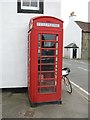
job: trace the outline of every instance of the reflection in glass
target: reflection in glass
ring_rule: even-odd
[[[43,65],[42,64],[41,70],[44,71],[54,71],[54,65],[45,65],[47,66]]]
[[[38,82],[38,85],[46,86],[49,85],[55,85],[55,80],[42,80]]]
[[[42,74],[38,73],[38,77],[40,80],[40,74],[42,79],[49,78],[54,78],[54,72],[44,72],[40,73]]]
[[[40,49],[38,49],[38,56],[40,56]]]
[[[56,50],[56,55],[58,55],[58,50]]]
[[[42,64],[45,63],[50,64],[55,62],[55,58],[43,58],[45,57],[41,58],[41,62]],[[38,59],[38,64],[40,64],[40,56]]]
[[[56,48],[58,48],[58,43],[56,43]]]
[[[42,48],[54,48],[55,47],[55,43],[53,42],[46,42],[42,41]]]
[[[58,41],[58,35],[56,35],[56,41]]]
[[[40,42],[38,42],[38,48],[40,48]]]
[[[42,56],[53,56],[55,52],[55,50],[42,50]]]
[[[42,65],[41,67],[41,71],[54,71],[54,65]],[[38,71],[40,71],[40,65],[38,65]]]
[[[55,40],[55,36],[57,35],[53,34],[42,34],[42,40]]]

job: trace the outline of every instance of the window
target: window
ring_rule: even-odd
[[[21,0],[21,9],[30,10],[39,10],[39,0],[27,0],[27,3],[26,0]]]
[[[42,1],[40,0],[19,0],[19,2],[17,2],[18,6],[17,4],[18,10],[17,8],[18,12],[19,13],[38,13],[43,14],[43,0]]]

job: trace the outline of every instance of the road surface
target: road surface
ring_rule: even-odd
[[[69,77],[72,83],[78,87],[78,88],[83,90],[86,94],[90,94],[88,91],[88,87],[90,87],[88,83],[88,79],[89,81],[88,76],[90,73],[90,68],[89,70],[90,66],[90,63],[89,65],[88,61],[84,60],[78,60],[72,59],[74,60],[70,59],[63,59],[63,67],[69,67],[71,69],[71,73],[70,73]]]

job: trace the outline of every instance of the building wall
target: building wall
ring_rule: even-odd
[[[1,43],[2,37],[2,28],[1,30],[2,26],[2,23],[0,22],[0,85],[1,87],[2,81],[2,41]],[[2,16],[1,18],[2,14],[1,9],[2,7],[0,3],[0,20],[1,22],[2,18]]]
[[[81,58],[81,38],[82,38],[82,31],[79,26],[74,22],[75,18],[72,17],[69,18],[69,22],[64,32],[64,46],[63,47],[64,47],[70,44],[70,43],[75,43],[80,48],[78,49],[78,58]],[[67,53],[65,53],[65,52],[63,53],[65,58]],[[64,49],[64,48],[63,48]]]
[[[0,61],[0,70],[3,74],[2,75],[2,85],[0,81],[0,88],[24,87],[28,86],[27,85],[27,60],[28,38],[28,25],[30,18],[37,16],[44,15],[51,15],[60,19],[61,15],[61,5],[60,0],[53,0],[53,2],[49,2],[46,0],[45,0],[44,7],[44,14],[35,14],[17,13],[17,0],[5,0],[1,2],[0,3],[0,39],[0,43],[3,45],[2,50],[1,50],[0,50],[0,56],[1,58],[1,53],[2,51],[2,60],[3,62]],[[3,67],[3,69],[1,69],[1,64]],[[1,46],[0,47],[0,49],[1,49]],[[2,32],[1,30],[2,28]],[[2,35],[2,39],[1,37]]]
[[[71,49],[69,48],[65,48],[64,51],[65,54],[64,55],[65,58],[70,58],[71,53]]]
[[[83,32],[82,35],[83,33],[82,37],[83,35],[82,40],[82,59],[86,59],[90,58],[88,49],[90,48],[90,33]]]

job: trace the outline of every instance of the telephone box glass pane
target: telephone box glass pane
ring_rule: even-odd
[[[55,40],[56,35],[54,34],[42,34],[42,40]]]
[[[40,48],[40,42],[38,42],[38,48]]]
[[[42,79],[51,78],[55,78],[55,73],[53,72],[44,72],[40,73],[39,71],[38,75],[38,79]]]
[[[41,35],[39,33],[38,36],[38,40],[40,40]]]
[[[38,56],[40,56],[40,50],[38,48]]]
[[[41,71],[39,70],[44,71],[54,71],[54,69],[55,65],[42,65],[40,70],[40,65],[38,65],[38,71]]]
[[[56,43],[56,48],[58,48],[58,43]]]
[[[54,71],[54,65],[42,65],[41,68],[42,71]]]
[[[42,48],[54,48],[55,46],[55,42],[46,42],[42,41]]]
[[[54,56],[55,54],[55,50],[42,50],[42,56]]]
[[[55,80],[41,80],[41,82],[39,81],[38,85],[46,86],[49,85],[47,86],[51,85],[55,85]]]
[[[38,60],[38,64],[40,64],[40,60],[41,60],[42,65],[44,63],[50,64],[55,62],[55,58],[51,57],[53,58],[47,57],[49,58],[44,57],[40,59],[40,58],[39,56]]]
[[[56,92],[56,91],[55,87],[45,87],[47,88],[44,87],[42,88],[38,88],[38,92],[42,94],[46,94]]]

